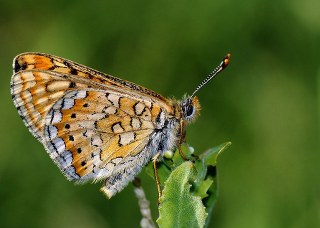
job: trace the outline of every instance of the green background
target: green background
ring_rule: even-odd
[[[221,0],[191,1],[182,0],[152,1],[148,0],[132,1],[37,1],[28,0],[20,1],[2,0],[0,8],[0,124],[0,227],[138,227],[141,218],[131,185],[111,200],[107,200],[99,190],[101,184],[77,186],[66,180],[44,151],[43,146],[34,139],[20,119],[10,97],[10,80],[12,73],[12,58],[21,52],[32,51],[48,53],[67,58],[105,72],[139,84],[158,92],[165,96],[179,98],[186,93],[191,93],[228,51],[232,54],[230,66],[217,78],[204,87],[198,94],[202,107],[201,117],[187,130],[187,141],[199,152],[227,141],[233,141],[232,146],[219,159],[219,199],[213,213],[211,227],[260,227],[320,227],[319,129],[320,45],[320,0],[282,0],[278,1],[262,0],[225,1]],[[157,194],[155,185],[151,178],[142,174],[142,180],[153,208],[153,217],[157,217],[156,204]]]

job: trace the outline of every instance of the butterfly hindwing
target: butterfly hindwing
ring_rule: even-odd
[[[68,92],[54,104],[46,116],[45,121],[43,142],[46,146],[48,153],[68,179],[79,182],[93,181],[102,179],[106,179],[106,183],[111,182],[104,187],[104,192],[110,197],[125,186],[136,174],[152,157],[157,150],[148,146],[150,136],[154,131],[154,126],[152,122],[152,113],[150,104],[110,91],[100,91],[89,89],[85,90],[77,90]],[[137,111],[140,116],[136,115]]]

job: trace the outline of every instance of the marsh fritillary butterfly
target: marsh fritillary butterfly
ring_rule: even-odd
[[[105,183],[101,190],[110,198],[123,189],[141,170],[153,157],[156,161],[166,150],[171,150],[180,145],[184,134],[186,125],[192,121],[199,115],[200,105],[195,93],[212,78],[225,68],[229,62],[230,54],[226,56],[220,64],[197,88],[191,96],[186,96],[180,101],[166,98],[150,90],[135,84],[100,72],[90,68],[62,58],[51,55],[39,53],[24,53],[15,57],[13,64],[14,74],[11,80],[11,93],[13,101],[23,121],[30,131],[44,146],[50,157],[69,180],[77,182],[98,181],[104,179]]]

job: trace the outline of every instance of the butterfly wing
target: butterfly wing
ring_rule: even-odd
[[[14,73],[21,71],[32,70],[39,70],[50,71],[60,73],[67,75],[74,75],[79,80],[83,80],[91,84],[92,86],[97,87],[117,89],[121,90],[126,89],[127,93],[131,93],[136,96],[139,95],[144,97],[147,95],[149,100],[150,99],[170,109],[170,105],[168,102],[168,100],[159,94],[151,90],[136,84],[98,71],[88,67],[63,58],[52,55],[45,54],[41,53],[35,53],[31,52],[29,53],[24,53],[19,55],[15,58],[13,63]]]
[[[110,197],[123,188],[154,155],[158,150],[149,146],[149,140],[154,131],[154,125],[151,120],[151,113],[150,108],[142,101],[138,101],[119,93],[94,90],[80,90],[69,92],[62,98],[56,102],[48,113],[45,120],[44,137],[43,141],[51,158],[52,158],[68,179],[83,182],[92,180],[107,179],[110,183],[112,179],[114,183],[106,185],[104,192]],[[144,111],[137,115],[137,105]],[[105,190],[108,186],[110,190]]]
[[[88,88],[87,84],[78,82],[76,83],[69,78],[62,74],[48,71],[30,70],[20,71],[14,74],[11,80],[11,94],[15,105],[22,119],[29,130],[37,139],[41,141],[43,137],[44,120],[48,112],[56,101],[63,97],[67,92],[75,89]]]
[[[79,182],[93,180],[106,179],[106,185],[102,190],[110,197],[123,188],[151,158],[157,151],[158,146],[153,144],[160,141],[159,133],[151,143],[150,139],[155,132],[155,123],[163,123],[166,115],[174,111],[169,101],[152,91],[129,82],[124,81],[61,58],[37,53],[26,53],[16,57],[14,61],[14,74],[11,81],[11,92],[14,103],[18,110],[20,115],[32,134],[44,144],[50,156],[69,179]]]
[[[18,111],[24,122],[31,132],[37,139],[41,140],[43,127],[43,119],[46,115],[48,111],[56,101],[69,91],[85,88],[93,88],[105,90],[110,90],[128,94],[129,96],[152,103],[157,103],[169,114],[174,114],[174,109],[169,101],[153,91],[127,81],[103,73],[90,68],[56,56],[39,53],[26,53],[18,55],[14,60],[13,63],[14,74],[11,81],[11,90],[12,98]]]

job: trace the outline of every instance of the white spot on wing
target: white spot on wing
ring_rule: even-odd
[[[134,141],[134,133],[132,132],[127,132],[122,134],[121,133],[119,142],[121,145],[125,145],[129,144]]]
[[[140,128],[141,124],[140,120],[136,118],[132,118],[131,122],[132,126],[133,129],[136,130]]]
[[[62,113],[58,110],[54,110],[50,111],[46,118],[46,123],[48,123],[48,119],[50,124],[54,124],[59,123],[62,119]]]
[[[54,60],[53,63],[58,66],[61,67],[66,67],[64,64],[58,61]]]
[[[47,85],[47,91],[49,92],[63,90],[68,88],[70,83],[69,81],[55,81],[51,82],[51,83]]]
[[[70,98],[66,98],[64,99],[63,100],[63,104],[62,109],[69,109],[73,107],[74,105],[74,99]]]
[[[112,126],[112,131],[117,134],[118,133],[119,133],[123,132],[123,128],[121,127],[120,123],[118,123]]]
[[[119,108],[119,96],[118,96],[114,94],[110,94],[108,95],[108,99],[111,103],[112,101],[112,103],[115,107]]]
[[[142,103],[140,102],[138,103],[134,106],[135,112],[137,115],[141,115],[145,107],[146,106]]]
[[[35,78],[32,72],[30,71],[25,72],[21,73],[21,79],[24,81],[31,81],[35,80]]]
[[[40,76],[42,80],[51,80],[52,78],[51,79],[52,76],[46,73],[42,72],[38,72],[38,73]]]
[[[113,106],[108,106],[110,107],[106,107],[103,111],[107,114],[115,114],[117,110],[117,108]]]
[[[65,151],[65,145],[64,141],[60,138],[55,138],[55,139],[51,141],[51,146],[49,143],[49,148],[51,153],[55,153],[58,152],[58,154],[63,153],[61,152]]]
[[[87,138],[91,138],[95,133],[95,131],[93,130],[88,129],[83,132],[83,136]],[[82,124],[79,124],[79,126],[82,126]]]
[[[87,92],[83,90],[79,90],[81,91],[77,91],[76,99],[81,99],[86,97],[87,96]]]
[[[88,119],[93,120],[99,120],[105,118],[106,114],[104,113],[95,113],[91,114],[89,117],[88,115]]]
[[[83,90],[75,90],[77,91],[72,91],[66,94],[65,97],[66,98],[81,99],[86,97],[87,96],[87,92]]]
[[[102,141],[99,135],[94,135],[91,140],[91,144],[94,146],[97,146],[98,147],[102,145]]]
[[[64,91],[60,91],[53,93],[49,95],[49,99],[57,99],[63,96],[64,95]]]
[[[58,129],[54,126],[51,125],[47,127],[45,131],[45,136],[47,139],[48,140],[52,140],[57,137]]]

